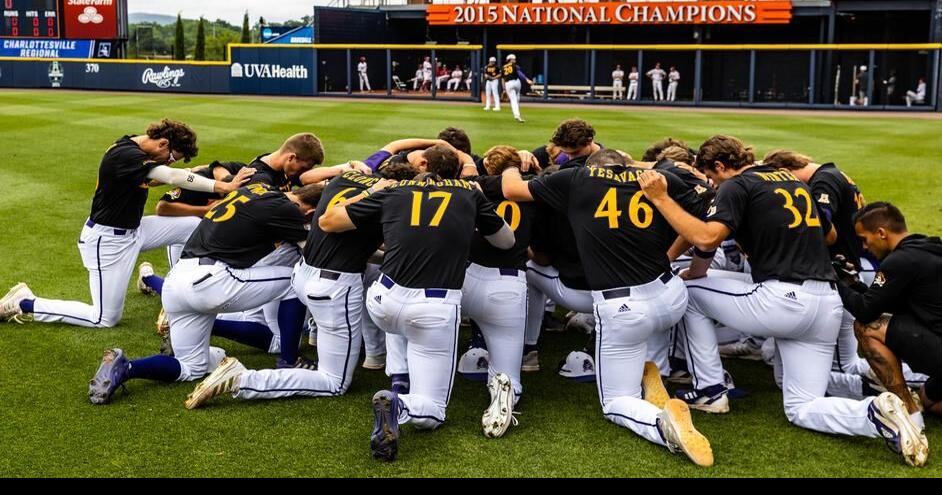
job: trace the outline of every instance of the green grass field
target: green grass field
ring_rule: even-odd
[[[942,476],[942,460],[933,457],[925,469],[909,469],[877,439],[842,438],[813,433],[788,424],[770,370],[760,363],[728,363],[738,386],[751,392],[747,398],[735,401],[730,415],[715,417],[695,413],[695,424],[713,442],[716,467],[704,470],[602,419],[594,385],[571,383],[556,375],[555,364],[569,351],[584,344],[584,336],[551,334],[544,341],[541,373],[525,374],[520,424],[500,440],[486,440],[480,432],[480,414],[488,403],[484,385],[457,379],[446,425],[431,433],[405,427],[398,462],[380,465],[369,457],[368,437],[372,426],[370,396],[388,384],[383,372],[359,370],[348,394],[340,398],[241,403],[223,398],[200,410],[186,411],[181,404],[194,384],[165,385],[136,381],[109,406],[95,407],[86,400],[87,385],[106,347],[121,346],[134,358],[154,353],[159,342],[152,325],[161,302],[137,293],[131,285],[122,323],[114,329],[98,330],[39,324],[0,323],[0,476],[672,476]],[[939,158],[942,154],[942,120],[891,117],[715,113],[691,111],[525,107],[526,125],[515,124],[507,109],[496,115],[474,106],[406,103],[32,91],[4,91],[0,93],[0,142],[5,156],[0,166],[0,213],[5,231],[0,242],[0,290],[24,280],[41,296],[89,301],[87,275],[74,244],[88,213],[101,154],[120,135],[142,132],[148,123],[166,116],[188,122],[200,135],[200,164],[213,160],[246,160],[276,148],[288,134],[313,130],[325,143],[328,164],[364,158],[387,142],[401,137],[432,136],[448,125],[466,128],[478,153],[497,143],[533,148],[547,141],[559,120],[577,115],[594,123],[599,141],[640,156],[648,143],[671,134],[694,144],[715,133],[735,134],[756,147],[760,155],[774,148],[791,147],[823,161],[834,161],[857,180],[869,201],[890,200],[901,206],[913,231],[942,234]],[[216,344],[252,367],[272,367],[273,357],[217,339]],[[942,420],[928,419],[930,445],[942,446]],[[165,273],[167,266],[162,250],[141,255]],[[151,192],[150,214],[162,189]]]

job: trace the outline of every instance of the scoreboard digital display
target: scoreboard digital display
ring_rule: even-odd
[[[0,23],[0,38],[50,38],[54,39],[60,37],[60,12],[58,0],[0,0],[2,4],[3,19]]]

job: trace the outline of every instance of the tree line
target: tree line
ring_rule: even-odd
[[[268,23],[261,17],[254,25],[250,25],[249,13],[245,13],[241,28],[221,19],[209,21],[201,17],[199,20],[185,19],[179,13],[174,24],[162,25],[152,22],[133,23],[129,25],[129,34],[128,51],[130,58],[156,58],[180,60],[204,60],[221,61],[226,59],[228,43],[259,43],[262,26],[277,26],[298,27],[311,23],[310,16],[304,16],[301,20],[284,22],[280,24]]]

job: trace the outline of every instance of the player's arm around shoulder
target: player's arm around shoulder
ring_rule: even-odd
[[[522,202],[530,202],[534,200],[529,188],[528,181],[524,181],[518,168],[513,167],[509,167],[502,172],[502,182],[501,186],[503,195],[507,200]]]
[[[318,225],[324,232],[333,233],[338,233],[354,230],[358,227],[350,215],[348,207],[355,205],[376,193],[384,190],[398,182],[387,179],[382,179],[362,193],[339,204],[329,209],[322,215],[318,219]],[[377,198],[373,198],[372,204],[368,207],[373,212],[378,211],[380,207],[380,202]]]
[[[693,216],[672,198],[668,191],[668,180],[666,176],[658,171],[648,170],[639,175],[639,182],[646,197],[668,221],[677,233],[700,250],[706,252],[713,252],[731,232],[728,226],[719,222],[705,222]]]

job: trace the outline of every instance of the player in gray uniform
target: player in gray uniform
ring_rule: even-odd
[[[665,177],[652,170],[639,178],[646,196],[678,233],[702,251],[685,274],[690,300],[682,330],[694,379],[694,390],[677,394],[693,408],[719,413],[729,411],[722,367],[716,345],[715,321],[740,331],[775,338],[778,360],[775,366],[782,366],[785,415],[793,424],[816,431],[853,436],[881,438],[910,465],[924,465],[928,455],[928,444],[918,427],[914,425],[901,399],[890,393],[860,401],[825,396],[835,344],[843,312],[822,231],[822,224],[808,187],[789,172],[756,164],[752,150],[731,136],[713,136],[702,145],[697,154],[697,166],[720,188],[705,222],[687,213],[668,195]],[[708,276],[709,253],[732,234],[750,257],[752,275],[727,274],[721,277]]]

